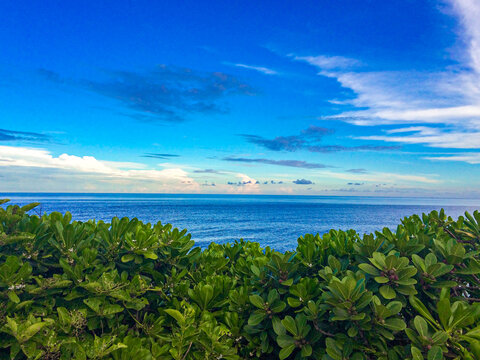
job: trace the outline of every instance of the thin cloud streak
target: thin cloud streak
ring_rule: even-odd
[[[212,174],[222,174],[224,173],[217,170],[211,169],[198,169],[193,171],[195,173]]]
[[[424,157],[424,159],[435,161],[446,161],[465,162],[471,164],[480,164],[480,153],[465,153],[467,154],[462,154],[451,156],[436,156]]]
[[[259,66],[255,66],[238,63],[236,64],[232,64],[236,67],[238,67],[256,71],[267,75],[277,75],[278,73],[277,71],[270,69],[266,67]]]
[[[318,169],[332,167],[327,165],[318,163],[311,163],[299,160],[276,160],[261,158],[242,158],[226,157],[221,160],[232,162],[249,163],[259,163],[263,164],[272,165],[301,168],[308,169]]]
[[[180,157],[180,155],[174,154],[156,153],[145,153],[142,157],[152,158],[161,159],[169,159],[173,158]]]
[[[51,142],[51,137],[47,135],[39,133],[18,131],[4,129],[0,129],[0,142],[7,141],[11,141],[34,142]]]

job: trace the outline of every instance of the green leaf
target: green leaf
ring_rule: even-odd
[[[437,309],[441,324],[445,330],[449,330],[449,320],[452,314],[450,304],[450,302],[448,298],[444,298],[437,302]]]
[[[148,259],[154,260],[158,259],[158,255],[156,254],[152,251],[146,251],[148,252],[143,252],[143,256]]]
[[[58,307],[57,310],[58,315],[60,324],[63,326],[66,326],[71,324],[71,318],[67,309],[63,307]]]
[[[21,210],[25,212],[27,212],[31,210],[40,205],[39,201],[34,203],[28,204],[21,207]]]
[[[290,316],[286,316],[281,322],[282,322],[282,324],[287,330],[288,331],[295,336],[298,335],[298,332],[296,324],[294,319]]]
[[[301,354],[303,357],[307,357],[311,356],[313,350],[311,345],[307,344],[308,345],[304,345],[301,349]]]
[[[298,307],[302,304],[299,300],[294,298],[289,297],[288,296],[287,301],[290,307],[294,307],[292,308]]]
[[[435,324],[435,320],[430,313],[426,307],[419,299],[414,296],[410,296],[409,299],[410,304],[411,304],[416,311],[425,318],[430,321],[431,324]]]
[[[274,313],[278,313],[283,311],[285,309],[286,305],[286,303],[282,301],[276,301],[270,308]]]
[[[255,312],[251,314],[248,320],[248,324],[251,326],[255,326],[259,324],[263,321],[266,316],[267,315],[263,312]]]
[[[286,334],[286,330],[282,324],[281,325],[281,320],[277,317],[279,316],[274,316],[272,319],[272,326],[274,330],[274,332],[278,335],[284,335]]]
[[[428,325],[424,318],[420,316],[417,315],[414,320],[414,324],[417,331],[421,336],[428,337]]]
[[[129,262],[133,260],[134,260],[135,256],[134,254],[126,254],[121,257],[121,261],[124,263]]]
[[[385,322],[384,326],[390,330],[395,331],[401,331],[405,330],[406,326],[405,322],[402,320],[398,318],[393,318],[389,319],[386,319]]]
[[[15,337],[16,335],[18,330],[18,326],[15,320],[7,316],[6,315],[7,324],[10,329],[14,335]]]
[[[435,345],[428,351],[427,360],[440,360],[444,359],[442,351],[440,347],[440,346]]]
[[[254,294],[249,296],[249,299],[252,304],[258,308],[263,309],[264,307],[264,301],[262,297],[258,295]]]
[[[374,278],[374,279],[376,282],[381,284],[385,284],[389,282],[389,279],[383,276],[377,276],[375,277]]]
[[[417,348],[412,346],[411,351],[413,358],[413,360],[424,360],[424,358],[421,351]]]
[[[347,332],[348,336],[353,338],[353,337],[357,336],[358,332],[358,329],[355,327],[350,327]]]
[[[380,271],[378,269],[371,265],[369,264],[363,263],[358,265],[359,268],[366,273],[373,276],[378,276],[380,275]]]
[[[12,302],[17,304],[20,303],[20,299],[16,293],[12,291],[9,291],[7,295],[8,295],[8,297]]]
[[[26,330],[24,330],[21,334],[22,341],[26,341],[28,340],[41,330],[44,327],[48,325],[48,323],[46,322],[39,322],[29,326]]]
[[[371,262],[375,263],[376,267],[378,265],[379,268],[387,268],[385,258],[386,260],[386,258],[384,254],[378,252],[374,252],[372,255],[373,259],[370,259]]]
[[[344,360],[344,358],[342,352],[341,352],[336,344],[336,341],[332,338],[328,337],[325,341],[326,345],[326,350],[327,354],[335,360]]]
[[[470,337],[472,337],[478,340],[480,340],[480,326],[478,326],[473,329],[467,332],[466,335]]]
[[[283,334],[285,335],[279,335],[277,338],[277,342],[280,347],[283,348],[287,347],[295,343],[295,339],[293,337]]]
[[[177,310],[175,309],[165,309],[164,311],[169,315],[175,319],[179,325],[181,325],[185,323],[185,319],[183,315]]]
[[[85,299],[82,301],[94,311],[97,313],[100,313],[100,307],[102,304],[102,300],[101,300],[98,298],[87,298],[89,299]]]
[[[279,351],[279,359],[282,360],[283,360],[290,356],[294,349],[295,349],[295,345],[293,344],[286,347]]]
[[[123,307],[117,304],[110,304],[105,306],[104,307],[102,311],[103,315],[108,316],[106,315],[110,315],[121,312],[125,309]]]
[[[380,294],[386,299],[391,300],[389,299],[394,299],[396,296],[395,290],[389,285],[384,285],[379,288],[379,290]]]

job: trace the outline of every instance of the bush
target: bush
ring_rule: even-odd
[[[169,225],[143,223],[137,219],[115,218],[109,223],[92,220],[85,222],[72,221],[71,215],[54,212],[40,216],[26,214],[38,204],[23,206],[11,205],[0,210],[0,358],[21,359],[198,359],[312,359],[334,360],[355,359],[480,359],[480,260],[480,213],[468,214],[454,221],[442,211],[404,218],[395,233],[388,229],[361,237],[354,231],[331,231],[324,235],[307,235],[299,238],[296,250],[282,253],[242,240],[223,245],[213,243],[204,251],[196,247],[188,234]]]

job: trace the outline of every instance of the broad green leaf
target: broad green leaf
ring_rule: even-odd
[[[413,346],[412,345],[411,351],[413,358],[413,360],[424,360],[424,358],[421,351],[417,348]]]
[[[420,316],[417,315],[414,319],[414,324],[417,331],[421,336],[428,337],[428,325],[424,318]]]
[[[296,345],[292,344],[280,350],[279,355],[280,360],[287,359],[285,358],[289,357],[295,348],[295,346]]]
[[[121,261],[125,263],[134,260],[135,256],[134,254],[127,254],[122,256]]]
[[[358,265],[359,268],[366,273],[373,276],[378,276],[380,275],[380,271],[378,269],[371,265],[369,264],[363,263]]]
[[[169,315],[175,319],[179,325],[183,325],[185,323],[185,319],[184,317],[178,310],[174,309],[165,309],[164,311]]]
[[[28,340],[41,330],[44,327],[48,325],[48,323],[46,322],[39,322],[31,325],[23,331],[22,332],[20,335],[23,341],[27,341]]]
[[[423,303],[417,298],[414,296],[410,296],[409,298],[409,302],[418,313],[428,320],[429,320],[431,324],[435,324],[435,320],[430,313]]]
[[[295,339],[293,337],[283,334],[285,335],[279,335],[277,338],[277,343],[278,343],[280,347],[284,348],[289,346],[295,343]]]
[[[287,316],[281,321],[283,326],[293,335],[295,336],[298,335],[298,332],[296,324],[294,319],[290,316]]]
[[[255,326],[259,324],[263,321],[266,316],[267,315],[263,312],[256,312],[251,314],[248,320],[248,324],[252,326]]]
[[[427,356],[427,360],[440,360],[444,359],[442,351],[440,347],[435,345],[429,350]]]
[[[16,304],[20,303],[20,299],[16,293],[12,291],[9,291],[7,294],[9,299],[14,303]]]
[[[252,304],[258,308],[263,309],[264,307],[264,301],[262,297],[258,295],[254,294],[249,296],[249,299]]]
[[[301,349],[301,354],[303,357],[307,357],[311,356],[313,350],[311,345],[307,344],[308,345],[304,345]]]
[[[396,296],[395,290],[389,285],[384,285],[379,288],[379,290],[380,294],[386,299],[391,300],[389,299],[394,299]]]

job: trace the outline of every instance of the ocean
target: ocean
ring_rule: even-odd
[[[240,239],[259,242],[263,246],[268,246],[282,251],[295,249],[298,236],[308,233],[324,233],[332,229],[354,229],[361,234],[371,233],[384,227],[395,229],[401,218],[407,216],[444,208],[447,214],[455,218],[467,211],[472,212],[480,207],[480,199],[407,198],[377,197],[238,195],[196,195],[174,194],[92,194],[0,193],[0,198],[10,198],[12,203],[23,205],[33,202],[42,203],[35,211],[39,213],[57,211],[62,213],[71,212],[75,220],[85,221],[92,218],[108,221],[113,217],[136,217],[145,222],[155,223],[159,221],[163,223],[170,223],[175,227],[188,230],[198,246],[206,247],[210,242],[225,243]]]

